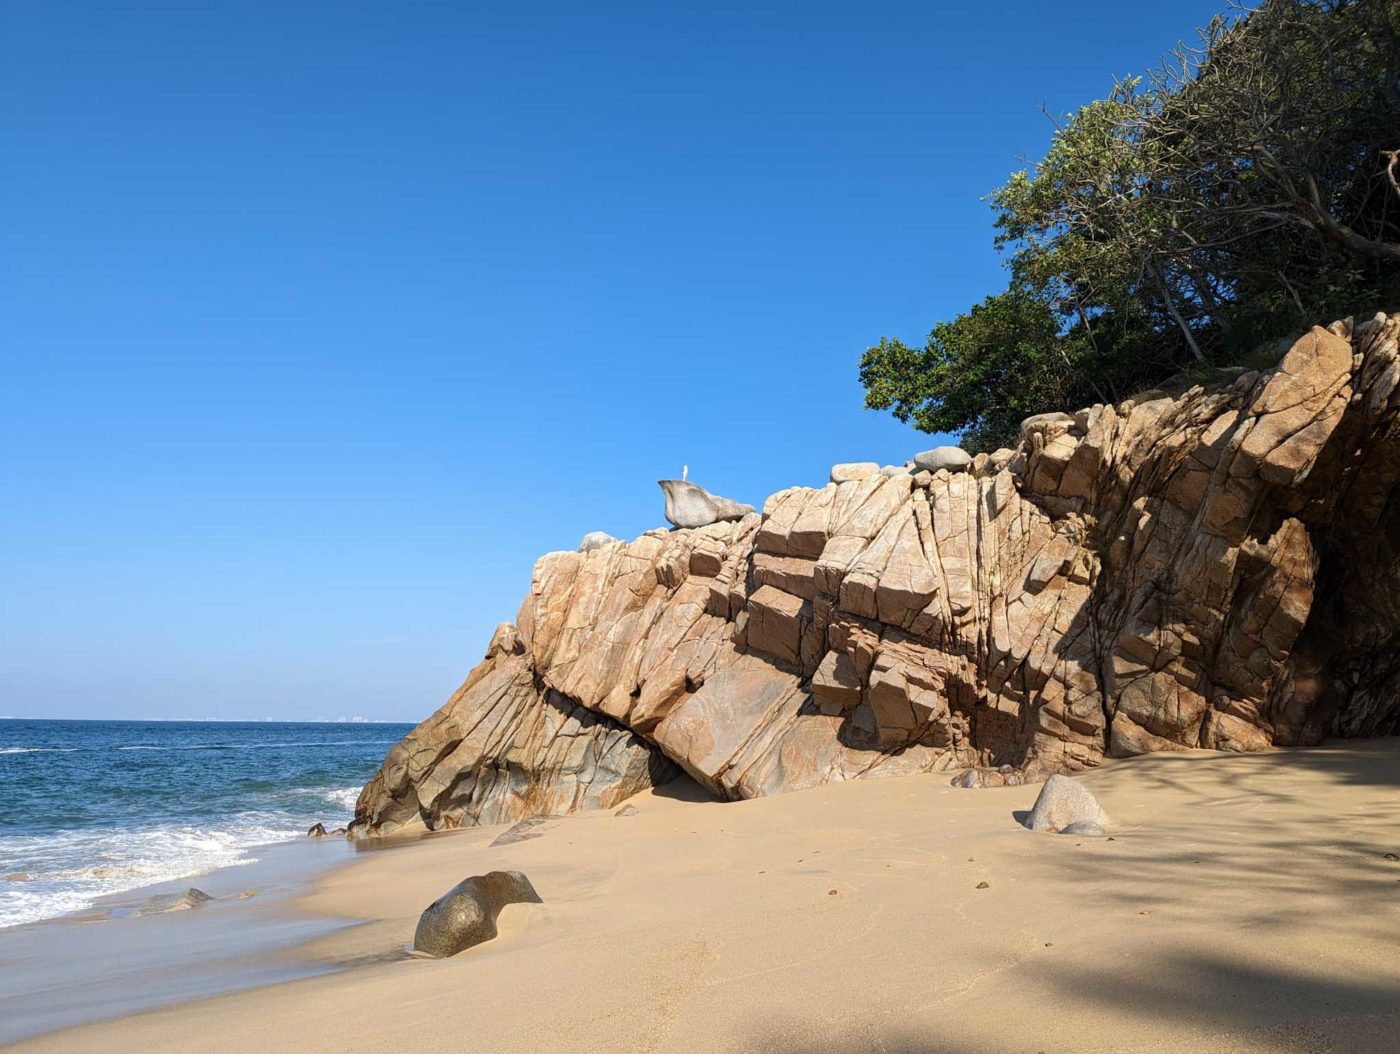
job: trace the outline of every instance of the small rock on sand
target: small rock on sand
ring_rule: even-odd
[[[534,829],[547,823],[547,819],[543,817],[535,817],[518,822],[500,835],[490,843],[490,847],[499,847],[530,839],[542,837],[542,832]]]
[[[215,898],[197,888],[191,887],[182,893],[163,894],[150,897],[132,913],[136,916],[142,916],[187,910],[200,907]]]
[[[628,804],[616,811],[614,815],[618,817],[628,817],[637,815],[638,811],[635,806]]]

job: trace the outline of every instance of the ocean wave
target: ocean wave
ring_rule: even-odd
[[[245,852],[253,846],[292,838],[298,832],[254,827],[241,830],[211,831],[179,826],[142,831],[71,831],[36,837],[0,837],[0,871],[25,874],[25,880],[5,882],[0,888],[0,927],[41,920],[89,907],[100,897],[171,880],[205,874],[215,869],[253,863],[257,858]],[[91,860],[106,857],[113,863],[93,866]]]
[[[356,786],[327,792],[322,795],[326,800],[349,810],[353,810],[363,788]]]
[[[67,830],[41,835],[0,835],[0,880],[0,909],[0,928],[54,917],[88,908],[99,898],[168,881],[201,875],[217,869],[255,863],[257,847],[304,837],[308,826],[318,818],[329,827],[347,823],[360,788],[312,786],[295,790],[315,812],[300,808],[247,809],[230,815],[220,823],[207,825],[177,824],[136,830],[111,827]]]
[[[81,748],[31,747],[0,747],[0,755],[35,753],[60,753],[75,752]]]

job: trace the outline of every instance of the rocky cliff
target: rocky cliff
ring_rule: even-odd
[[[1400,517],[1394,508],[1400,485],[1400,315],[1312,329],[1268,372],[1241,372],[1174,395],[1151,391],[1122,403],[1028,419],[1018,446],[935,472],[842,471],[823,489],[794,488],[769,497],[760,515],[542,557],[516,623],[499,628],[484,660],[447,704],[394,747],[359,799],[352,831],[362,836],[421,822],[436,829],[611,805],[682,768],[719,796],[746,798],[872,775],[973,768],[992,783],[1092,767],[1105,757],[1197,747],[1241,751],[1400,731]]]

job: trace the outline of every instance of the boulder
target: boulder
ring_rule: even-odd
[[[414,934],[414,951],[439,958],[451,957],[466,949],[495,938],[497,934],[497,917],[504,906],[516,903],[543,903],[528,878],[520,871],[494,871],[485,875],[469,877],[432,904],[421,915]]]
[[[932,473],[942,470],[953,472],[965,471],[972,466],[972,456],[960,447],[944,445],[914,455],[914,464],[917,469]]]
[[[832,466],[830,473],[830,481],[837,484],[862,480],[880,473],[880,466],[874,462],[862,462],[860,463],[843,463]]]
[[[663,480],[658,482],[665,495],[664,516],[676,528],[689,529],[702,527],[719,522],[737,520],[756,511],[753,506],[713,495],[694,483],[680,480]]]
[[[1047,779],[1025,821],[1025,826],[1034,831],[1055,832],[1065,831],[1073,825],[1090,824],[1101,830],[1109,825],[1109,818],[1092,794],[1080,783],[1068,776],[1056,774]]]
[[[516,823],[490,843],[490,848],[500,847],[531,839],[542,837],[544,831],[535,829],[547,826],[548,817],[534,817]]]
[[[1012,786],[1020,785],[1026,781],[1024,773],[1007,766],[1002,769],[971,769],[956,776],[950,782],[951,786],[967,789]]]
[[[1065,835],[1072,835],[1084,837],[1104,837],[1106,833],[1105,829],[1099,824],[1092,821],[1082,820],[1071,823],[1064,828],[1059,833]]]
[[[1056,411],[1032,415],[1023,420],[1020,427],[1020,432],[1024,436],[1037,432],[1046,432],[1057,433],[1076,427],[1076,420],[1074,416],[1068,413]]]
[[[621,540],[603,531],[593,531],[584,535],[578,547],[578,552],[589,552],[620,541]]]
[[[488,659],[498,656],[518,655],[523,653],[524,648],[517,627],[507,621],[498,624],[488,645],[486,655]]]
[[[200,907],[215,898],[197,888],[191,887],[181,893],[160,894],[150,897],[134,910],[133,915],[143,916],[181,911]]]
[[[318,838],[322,838],[328,834],[322,822],[317,822],[310,827],[307,832],[307,837]]]

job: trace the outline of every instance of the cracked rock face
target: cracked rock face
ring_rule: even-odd
[[[1400,514],[1400,315],[1312,329],[1268,372],[1239,374],[1230,383],[1027,419],[1017,448],[977,456],[965,470],[867,475],[773,494],[758,513],[585,552],[549,553],[538,562],[516,624],[499,628],[486,658],[448,704],[395,747],[360,798],[354,832],[498,822],[617,803],[681,767],[719,796],[741,799],[870,775],[976,768],[1014,782],[1081,770],[1107,757],[1196,747],[1242,751],[1315,743],[1325,736],[1400,732]]]

